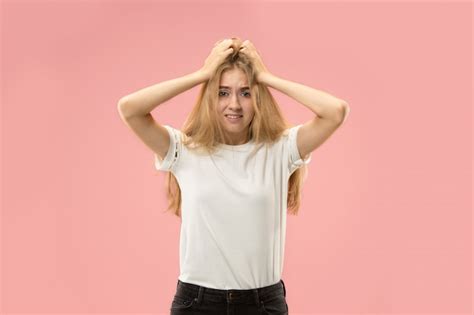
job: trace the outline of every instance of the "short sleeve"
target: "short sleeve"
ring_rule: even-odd
[[[164,125],[168,132],[170,137],[170,141],[168,150],[166,155],[162,161],[161,157],[158,154],[154,153],[154,160],[155,168],[160,171],[169,171],[173,172],[177,167],[179,163],[182,152],[182,132],[179,130],[172,127],[168,125]]]
[[[288,132],[287,145],[288,153],[289,151],[288,158],[288,166],[290,175],[297,169],[304,165],[304,164],[308,164],[311,160],[312,152],[307,155],[305,160],[300,155],[297,145],[297,135],[298,131],[302,124],[289,128]]]

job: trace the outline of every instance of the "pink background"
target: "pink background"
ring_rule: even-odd
[[[216,40],[236,36],[253,41],[272,74],[323,90],[349,102],[352,111],[347,121],[330,139],[313,153],[299,216],[289,216],[284,275],[290,314],[360,313],[397,314],[470,314],[472,305],[472,3],[294,2],[242,1],[238,2],[80,1],[9,1],[2,1],[2,146],[1,313],[110,313],[143,313],[168,314],[179,273],[178,249],[180,220],[165,211],[164,173],[153,170],[153,154],[121,121],[116,108],[119,98],[141,88],[200,69]],[[153,113],[158,122],[180,128],[197,95],[197,86],[159,106]],[[289,120],[296,125],[312,118],[311,111],[285,95],[273,90]]]

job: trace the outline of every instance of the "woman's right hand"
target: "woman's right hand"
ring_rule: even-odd
[[[233,43],[233,39],[224,39],[217,42],[214,46],[210,54],[206,59],[203,67],[199,70],[208,80],[212,76],[215,70],[221,65],[228,55],[232,54],[234,49],[231,47]]]

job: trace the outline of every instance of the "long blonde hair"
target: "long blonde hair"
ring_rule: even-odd
[[[255,114],[249,126],[249,138],[253,139],[256,144],[271,143],[279,139],[285,130],[292,126],[284,117],[280,108],[267,86],[256,82],[254,70],[250,61],[245,55],[238,54],[238,50],[234,46],[234,51],[216,70],[211,78],[202,84],[196,103],[186,119],[181,131],[187,136],[182,143],[191,149],[196,147],[206,149],[209,153],[213,153],[219,143],[225,143],[228,139],[219,122],[217,110],[219,85],[221,76],[224,71],[236,68],[240,69],[246,74],[250,88],[252,101]],[[292,173],[289,179],[288,188],[287,209],[289,214],[297,215],[300,207],[301,189],[307,173],[307,166],[305,164]],[[167,211],[172,210],[176,216],[181,217],[181,190],[176,178],[170,171],[166,173],[166,183],[168,206]]]

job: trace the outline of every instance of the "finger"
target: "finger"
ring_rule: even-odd
[[[230,40],[228,39],[222,39],[218,41],[214,44],[214,46],[222,42],[225,42]]]

